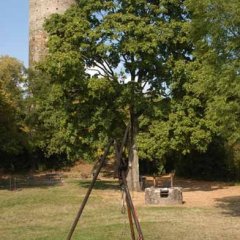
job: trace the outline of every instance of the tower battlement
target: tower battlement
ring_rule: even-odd
[[[47,33],[44,31],[43,24],[46,18],[48,18],[51,14],[56,13],[64,13],[71,5],[75,3],[75,0],[29,0],[29,63],[30,67],[34,62],[37,62],[41,60],[46,54],[47,48],[46,50]]]

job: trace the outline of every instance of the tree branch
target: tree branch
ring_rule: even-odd
[[[107,77],[101,73],[100,70],[92,68],[89,68],[91,69],[87,69],[91,71],[95,71],[99,74],[98,75],[105,77]]]
[[[103,59],[104,63],[106,64],[109,69],[109,73],[114,77],[114,72],[111,67],[109,63],[107,63],[109,62]]]
[[[103,64],[99,62],[94,61],[95,66],[99,68],[106,74],[105,77],[107,77],[113,80],[113,77],[109,71],[105,68],[104,64]]]

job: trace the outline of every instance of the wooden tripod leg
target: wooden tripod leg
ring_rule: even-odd
[[[99,174],[101,169],[102,168],[109,151],[111,146],[113,142],[112,139],[108,144],[105,150],[104,154],[101,159],[98,167],[91,183],[88,190],[82,203],[75,219],[73,223],[70,231],[67,237],[67,240],[71,240],[72,236],[74,232],[78,222],[81,216],[85,206],[87,202],[93,188]]]
[[[135,233],[133,223],[131,211],[129,204],[126,198],[127,205],[127,209],[129,221],[130,228],[131,232],[131,236],[132,240],[135,240]]]
[[[143,240],[143,236],[140,224],[138,220],[137,216],[129,191],[127,184],[126,177],[125,173],[123,169],[121,169],[122,157],[123,149],[127,140],[128,134],[130,128],[130,124],[129,124],[126,129],[121,146],[119,152],[116,146],[115,148],[117,160],[119,164],[118,168],[119,170],[119,179],[121,183],[121,186],[123,183],[123,188],[126,194],[126,198],[128,214],[130,226],[132,240],[135,240],[135,234],[134,230],[133,221],[134,219],[134,221],[138,235],[139,235],[138,240]]]
[[[125,178],[125,174],[122,170],[121,174],[124,186],[124,188],[126,195],[126,199],[127,203],[129,206],[131,213],[132,216],[138,233],[139,237],[139,238],[137,239],[142,240],[144,239],[141,227],[135,210],[131,197],[127,184],[126,177]]]

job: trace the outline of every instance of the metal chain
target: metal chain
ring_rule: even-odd
[[[121,213],[124,214],[126,213],[126,195],[124,189],[121,189],[122,193],[122,204]]]
[[[125,240],[127,239],[128,231],[128,227],[126,215],[126,197],[124,189],[121,189],[121,202],[122,200],[121,209],[121,213],[123,217],[123,226],[122,231],[120,236],[120,240]]]

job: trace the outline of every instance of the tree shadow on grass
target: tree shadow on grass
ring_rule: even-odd
[[[228,215],[234,217],[240,217],[240,194],[239,196],[235,196],[220,198],[216,199],[217,205],[217,207],[222,209],[223,210],[222,212],[223,214]]]
[[[93,188],[93,189],[100,190],[118,190],[120,189],[119,184],[117,181],[101,180],[97,180]],[[90,180],[81,180],[79,183],[80,187],[86,188],[90,188],[89,187],[92,181]]]
[[[188,179],[184,179],[176,177],[173,181],[173,186],[176,187],[181,187],[183,190],[183,192],[189,192],[200,191],[209,192],[227,188],[234,185],[233,183],[227,182],[208,181],[198,180]],[[155,179],[155,183],[157,187],[170,187],[171,185],[171,181],[169,176],[163,176],[161,177],[156,177]],[[151,179],[147,178],[149,179],[145,182],[145,186],[149,187],[153,186],[153,178]]]
[[[175,186],[177,186],[182,187],[184,192],[203,191],[213,191],[221,189],[224,189],[234,185],[233,183],[210,181],[205,181],[186,179],[177,179],[175,182]]]

